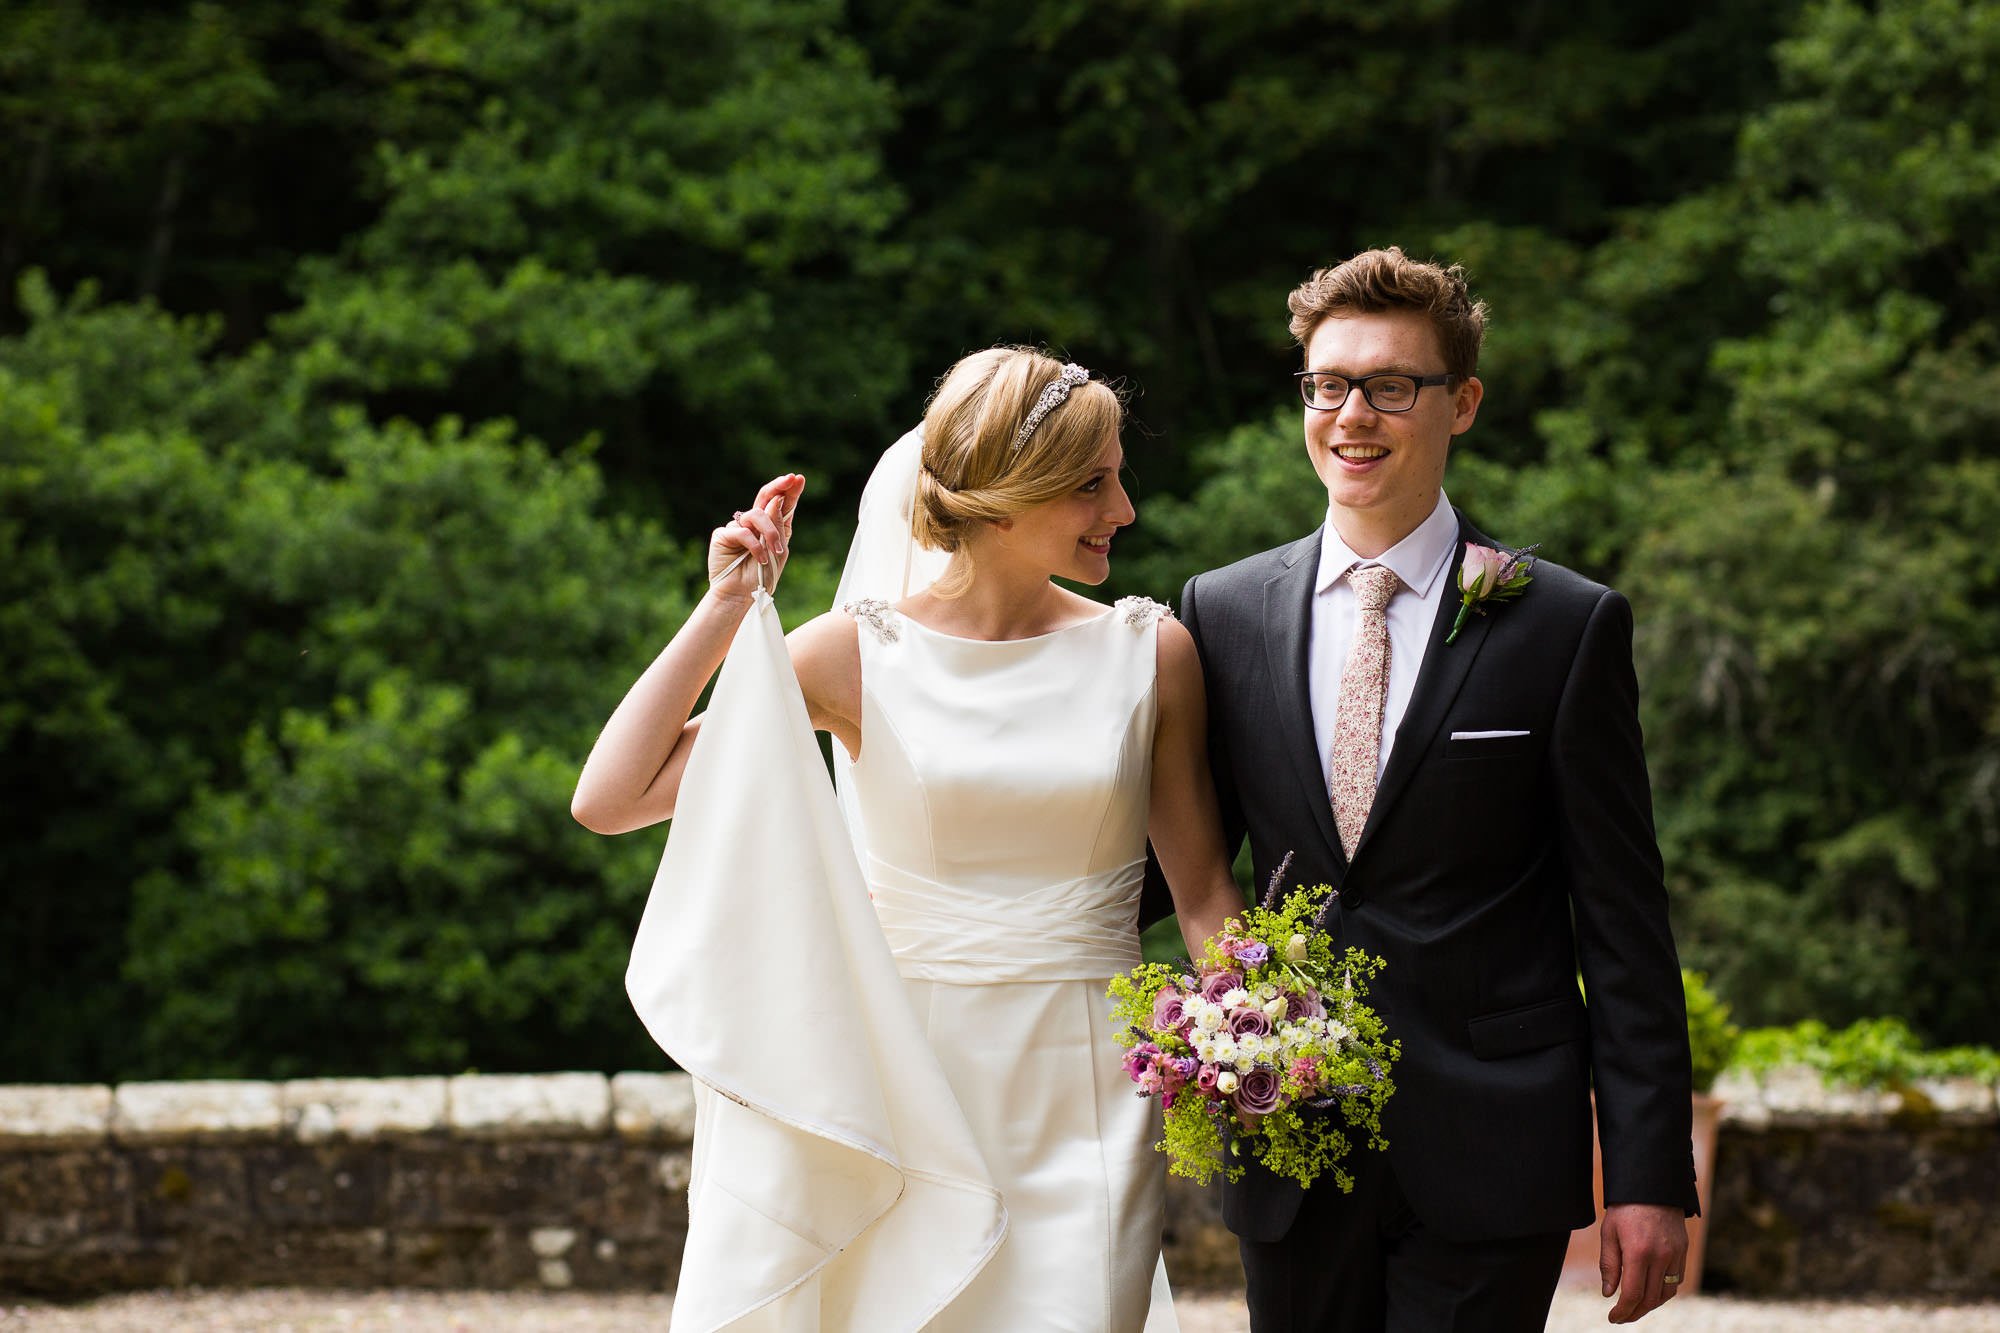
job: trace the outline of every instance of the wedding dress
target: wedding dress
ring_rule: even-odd
[[[1157,603],[1131,597],[1089,621],[1029,639],[988,643],[933,631],[875,601],[857,604],[862,670],[862,747],[851,773],[868,851],[864,878],[911,1003],[1009,1211],[1010,1233],[998,1252],[933,1326],[953,1330],[1142,1330],[1153,1298],[1164,1212],[1157,1106],[1133,1093],[1108,1019],[1107,980],[1141,961],[1135,922],[1144,867],[1154,725]],[[1171,1326],[1167,1309],[1152,1327]]]
[[[1132,597],[1087,622],[1023,641],[970,641],[925,628],[872,597],[852,601],[862,665],[861,756],[842,769],[844,812],[836,806],[770,600],[760,592],[724,663],[683,781],[675,825],[633,949],[627,989],[649,1032],[696,1080],[697,1117],[688,1241],[674,1299],[676,1330],[944,1330],[950,1333],[1168,1333],[1176,1328],[1160,1255],[1163,1183],[1157,1106],[1133,1094],[1108,1022],[1107,979],[1140,961],[1135,927],[1144,857],[1155,715],[1156,603]],[[915,468],[910,436],[887,454],[869,489],[903,495]],[[880,542],[892,593],[911,584],[913,562],[905,539]]]

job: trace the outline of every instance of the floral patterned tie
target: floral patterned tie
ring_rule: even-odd
[[[1354,636],[1342,674],[1336,711],[1330,779],[1332,805],[1344,853],[1351,861],[1375,796],[1390,659],[1386,608],[1400,585],[1400,578],[1390,569],[1373,565],[1353,567],[1346,576],[1355,593],[1358,607]]]

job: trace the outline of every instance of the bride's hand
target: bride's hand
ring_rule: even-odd
[[[774,591],[787,559],[793,518],[806,481],[800,474],[787,474],[764,484],[751,508],[734,516],[732,523],[713,530],[708,553],[708,574],[713,591],[730,600],[747,601],[759,585]]]

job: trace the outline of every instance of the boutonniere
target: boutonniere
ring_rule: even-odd
[[[1509,600],[1519,596],[1531,580],[1531,573],[1539,543],[1516,551],[1467,543],[1458,578],[1462,602],[1445,643],[1451,644],[1460,632],[1470,611],[1485,614],[1484,602]]]

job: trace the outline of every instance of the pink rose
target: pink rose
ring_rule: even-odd
[[[1277,1108],[1281,1093],[1281,1082],[1275,1071],[1267,1068],[1257,1067],[1242,1075],[1232,1098],[1235,1108],[1244,1114],[1256,1116],[1268,1115]]]
[[[1152,1026],[1155,1031],[1178,1031],[1185,1021],[1184,1006],[1184,996],[1177,990],[1170,986],[1161,991],[1156,998],[1152,1013]]]
[[[1467,542],[1458,578],[1462,601],[1445,640],[1446,645],[1454,642],[1465,623],[1468,612],[1486,612],[1481,604],[1489,600],[1501,602],[1520,596],[1531,579],[1527,572],[1533,565],[1534,545],[1510,552]]]
[[[1220,1070],[1212,1064],[1201,1064],[1193,1079],[1194,1086],[1203,1094],[1214,1094]]]
[[[1226,1024],[1233,1037],[1269,1035],[1271,1029],[1271,1020],[1261,1009],[1247,1007],[1231,1010],[1226,1017]]]
[[[1504,553],[1494,548],[1467,542],[1464,558],[1459,575],[1459,588],[1474,602],[1490,594],[1503,582],[1508,559]]]
[[[1128,1050],[1122,1061],[1123,1067],[1133,1080],[1144,1085],[1145,1075],[1151,1072],[1161,1056],[1160,1048],[1154,1043],[1144,1042]]]
[[[1243,988],[1243,977],[1240,972],[1233,970],[1221,970],[1205,977],[1201,985],[1201,997],[1212,1003],[1221,1003],[1223,997],[1231,991]]]

